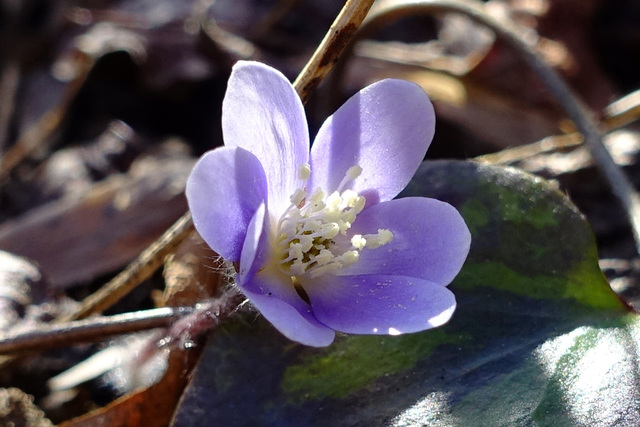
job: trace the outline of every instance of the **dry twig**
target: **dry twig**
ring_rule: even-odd
[[[0,353],[4,354],[18,351],[22,352],[62,347],[73,343],[98,341],[111,335],[169,326],[174,322],[184,316],[193,312],[193,307],[165,307],[156,309],[137,311],[135,312],[68,322],[61,324],[42,325],[32,330],[12,331],[0,335]]]
[[[306,103],[314,91],[335,65],[344,51],[351,41],[364,19],[373,4],[373,0],[348,0],[322,41],[293,84],[304,104]]]
[[[505,149],[495,153],[487,154],[474,158],[475,161],[492,164],[507,164],[522,160],[540,154],[560,149],[578,146],[584,142],[581,133],[574,132],[569,134],[552,136],[543,139],[534,143]],[[605,108],[606,117],[600,122],[600,127],[605,134],[623,127],[631,123],[640,119],[640,91],[636,91],[614,102]]]

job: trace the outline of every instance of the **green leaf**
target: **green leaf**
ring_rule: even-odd
[[[458,301],[457,310],[449,324],[435,330],[400,336],[340,336],[331,347],[316,349],[289,342],[254,312],[239,318],[218,330],[208,346],[176,416],[175,425],[382,426],[449,425],[471,426],[506,425],[640,425],[640,362],[637,349],[640,342],[640,321],[613,293],[599,269],[594,239],[587,223],[570,201],[549,183],[514,169],[485,166],[468,162],[442,161],[425,163],[402,196],[425,196],[447,201],[459,209],[474,235],[470,255],[461,273],[450,286]]]

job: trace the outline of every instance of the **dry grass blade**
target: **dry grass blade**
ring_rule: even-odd
[[[475,161],[492,164],[507,164],[522,160],[543,153],[565,148],[578,146],[584,142],[581,134],[575,132],[570,134],[553,136],[548,137],[534,143],[506,149],[501,151],[476,157]],[[605,108],[606,117],[602,120],[600,126],[605,134],[621,128],[631,123],[640,119],[640,91],[635,91],[630,94],[614,102]]]

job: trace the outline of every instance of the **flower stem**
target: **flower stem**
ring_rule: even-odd
[[[39,325],[33,328],[7,332],[0,334],[0,354],[43,350],[62,347],[83,342],[96,342],[109,336],[158,328],[166,328],[166,343],[180,342],[185,339],[193,339],[202,333],[216,326],[223,320],[235,312],[246,299],[235,287],[230,287],[219,297],[206,301],[195,307],[164,307],[109,316],[94,317],[89,319],[70,321],[63,324],[51,324]]]

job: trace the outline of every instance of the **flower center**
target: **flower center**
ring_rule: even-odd
[[[340,235],[346,236],[357,216],[365,208],[366,198],[349,189],[342,191],[345,185],[359,176],[363,169],[357,165],[350,168],[336,191],[326,197],[324,192],[318,187],[309,196],[304,185],[290,196],[291,203],[278,222],[276,248],[279,257],[278,266],[282,272],[293,277],[307,275],[313,278],[328,273],[333,273],[358,261],[360,252],[365,248],[374,249],[390,242],[393,238],[393,233],[386,229],[379,229],[376,234],[356,235],[351,236],[349,244],[338,245],[334,239]],[[298,177],[306,183],[310,175],[310,166],[305,164],[299,167]]]

